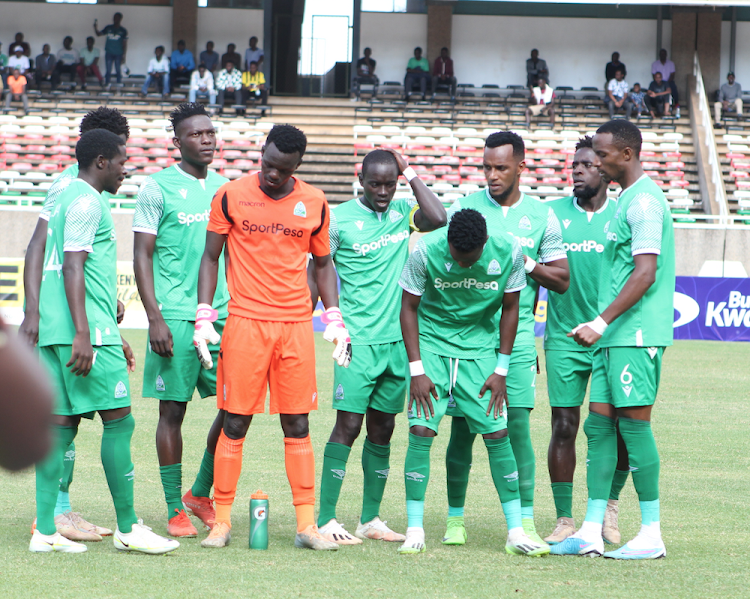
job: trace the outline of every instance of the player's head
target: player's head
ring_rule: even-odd
[[[519,135],[509,131],[503,131],[490,134],[486,140],[483,158],[484,173],[491,197],[497,201],[502,201],[518,188],[519,177],[525,168],[525,148],[523,140]]]
[[[578,141],[572,165],[573,187],[573,192],[576,197],[582,200],[587,201],[593,198],[607,184],[605,179],[597,167],[596,155],[593,150],[593,139],[589,136],[585,136]]]
[[[127,119],[118,109],[101,106],[100,107],[87,113],[82,119],[80,125],[80,131],[81,135],[89,131],[96,129],[104,129],[111,132],[120,137],[123,142],[126,142],[129,137],[129,128]]]
[[[302,131],[291,125],[276,125],[271,130],[262,149],[261,174],[266,186],[272,190],[278,189],[287,183],[301,163],[306,147],[306,136]]]
[[[640,166],[639,156],[641,148],[642,136],[637,126],[626,120],[611,120],[598,128],[593,140],[593,147],[596,157],[596,166],[606,178],[617,181],[621,183],[625,174],[631,170]]]
[[[89,176],[93,182],[94,187],[115,195],[127,173],[124,168],[127,158],[125,143],[119,136],[112,132],[104,129],[95,129],[83,133],[76,146],[75,152],[80,172]]]
[[[448,226],[447,238],[451,255],[456,262],[463,268],[469,268],[480,259],[488,238],[486,220],[478,211],[471,209],[462,209],[454,214]]]
[[[365,156],[362,165],[362,170],[359,176],[359,180],[363,188],[364,203],[372,210],[378,212],[386,212],[396,190],[399,174],[399,168],[395,156],[390,152],[378,149],[370,152]]]
[[[201,167],[209,165],[213,160],[216,147],[216,131],[204,106],[199,103],[182,103],[170,113],[170,119],[174,133],[173,144],[180,150],[182,160],[192,165]]]

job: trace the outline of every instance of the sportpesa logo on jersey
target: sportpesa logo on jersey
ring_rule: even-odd
[[[304,233],[303,229],[297,229],[288,227],[282,223],[275,223],[266,225],[262,224],[251,223],[247,220],[242,220],[242,230],[251,234],[256,233],[266,233],[276,235],[280,235],[296,237],[303,237]]]
[[[604,246],[593,240],[585,240],[579,243],[563,243],[563,249],[567,252],[584,252],[588,253],[595,250],[598,254],[604,252]]]
[[[439,277],[434,279],[434,286],[437,290],[460,289],[492,290],[497,291],[500,289],[497,281],[491,281],[483,282],[473,278],[465,278],[460,281],[444,281]]]
[[[409,233],[408,229],[394,234],[386,234],[381,236],[378,240],[368,243],[361,244],[357,243],[352,245],[352,249],[357,253],[365,257],[370,252],[374,251],[393,243],[399,243],[409,239]]]
[[[205,210],[205,211],[194,214],[188,214],[183,212],[178,213],[178,222],[183,225],[189,226],[194,223],[199,222],[208,222],[210,217],[210,210]]]

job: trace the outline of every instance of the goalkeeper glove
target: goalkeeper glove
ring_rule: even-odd
[[[326,326],[323,336],[325,340],[337,344],[332,356],[340,366],[348,367],[352,358],[352,348],[350,336],[344,324],[341,312],[338,307],[333,307],[325,310],[320,319]]]
[[[193,343],[195,347],[198,358],[203,368],[210,369],[214,366],[210,351],[208,350],[207,343],[218,344],[222,337],[216,332],[212,323],[216,321],[219,313],[207,304],[199,304],[197,308],[195,323],[195,329],[193,337]]]

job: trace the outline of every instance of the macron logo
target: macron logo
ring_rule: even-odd
[[[360,231],[363,229],[364,221],[360,221],[362,220],[358,221],[355,221],[355,224]]]
[[[567,229],[571,223],[571,220],[569,219],[564,219],[562,222],[564,226],[565,229]]]
[[[449,273],[452,267],[452,263],[445,263],[445,268]]]
[[[179,192],[183,199],[186,199],[188,191],[186,190],[188,189],[180,189]]]

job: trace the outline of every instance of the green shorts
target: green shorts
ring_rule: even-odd
[[[613,347],[596,349],[593,360],[590,403],[610,403],[616,408],[647,406],[655,404],[659,383],[664,347]]]
[[[52,345],[39,348],[40,360],[49,373],[56,396],[55,415],[74,416],[79,415],[91,418],[94,412],[131,406],[131,398],[126,361],[120,345],[94,347],[94,360],[92,368],[86,377],[74,375],[66,365],[70,359],[73,345]]]
[[[358,345],[353,348],[356,357],[347,369],[334,362],[334,388],[333,409],[360,414],[365,414],[369,408],[390,414],[397,414],[404,410],[406,394],[408,389],[409,379],[408,361],[403,341],[374,345]]]
[[[426,375],[431,379],[436,388],[438,400],[432,398],[434,414],[428,421],[423,415],[417,417],[414,404],[408,414],[409,426],[423,426],[437,433],[440,421],[450,408],[456,408],[457,415],[465,417],[470,431],[475,434],[490,434],[507,428],[507,422],[504,413],[495,419],[494,413],[486,414],[491,395],[489,390],[479,399],[479,393],[487,378],[493,373],[498,360],[494,354],[486,358],[470,359],[460,359],[444,357],[427,352],[422,352],[421,356]]]
[[[547,384],[550,406],[554,408],[580,407],[583,403],[589,378],[592,372],[593,350],[576,351],[562,350],[545,350],[546,362]]]
[[[207,370],[202,367],[198,358],[193,344],[194,322],[179,320],[165,320],[173,336],[173,357],[165,358],[152,351],[150,341],[148,340],[145,360],[142,396],[167,401],[187,402],[191,400],[196,388],[202,398],[216,395],[216,375],[220,345],[207,344],[215,364],[211,370]],[[213,325],[218,334],[223,334],[225,319],[219,319]]]

